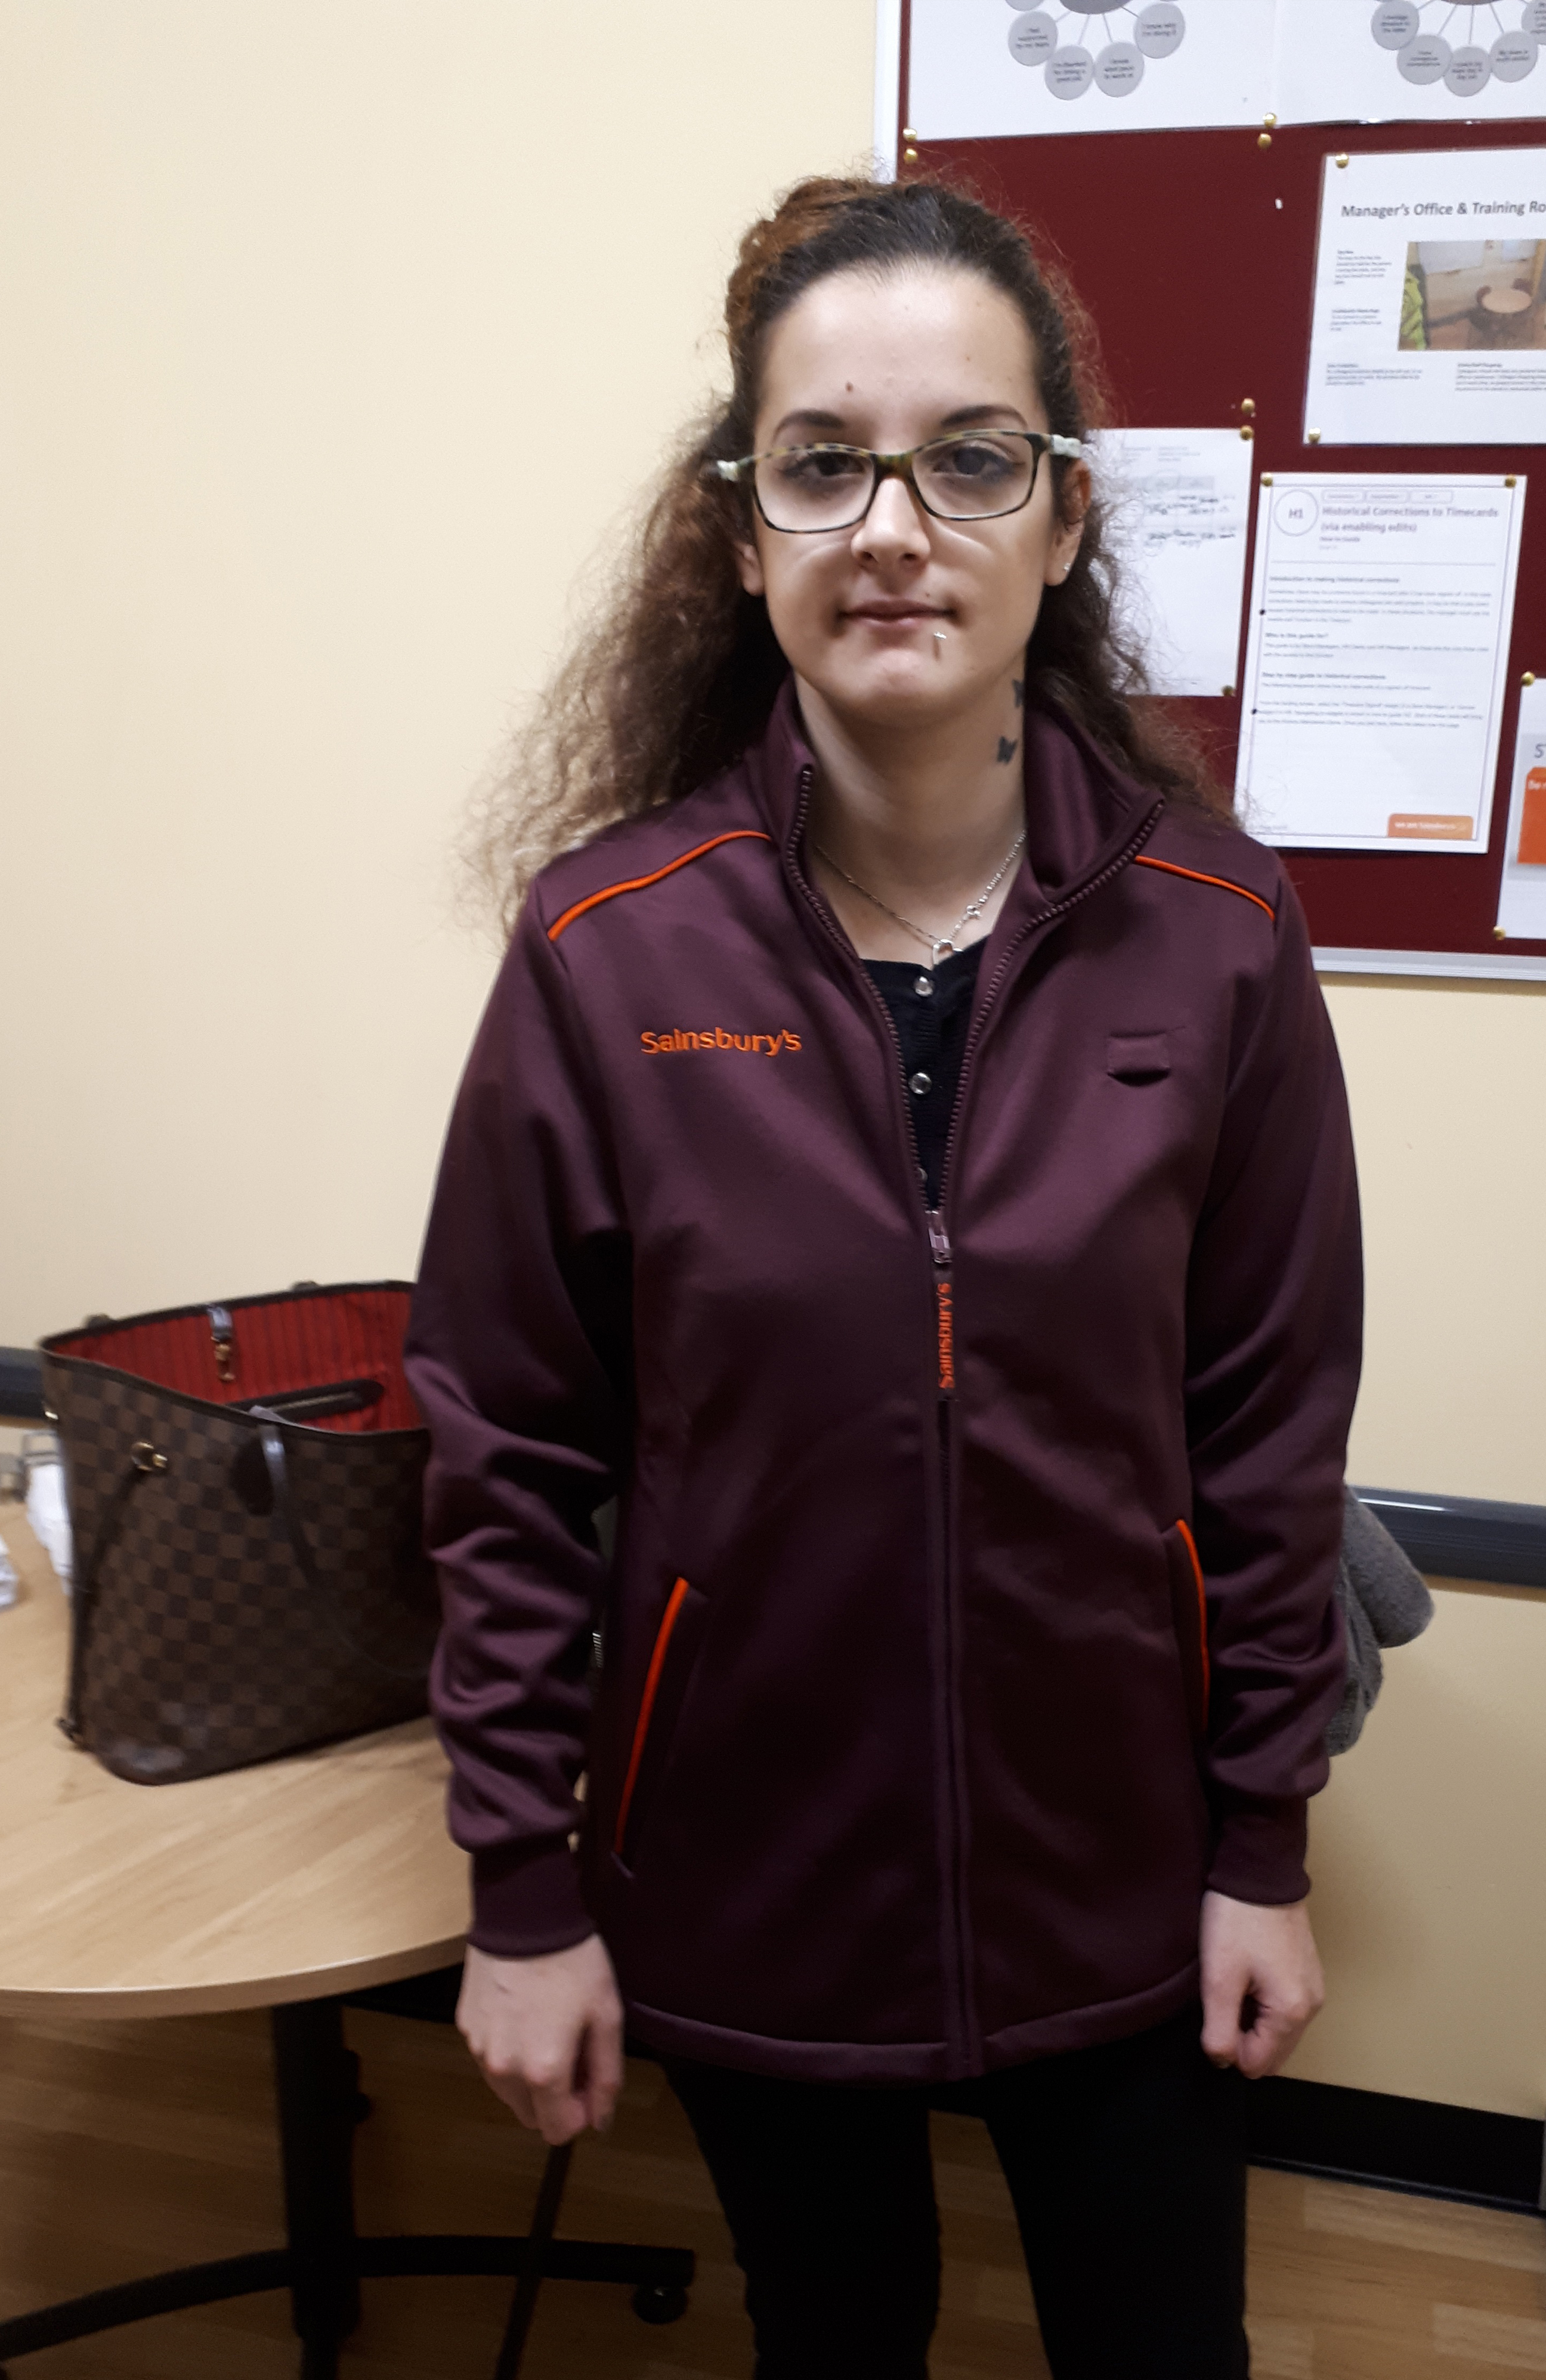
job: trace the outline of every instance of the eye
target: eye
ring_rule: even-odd
[[[836,446],[813,446],[784,450],[772,458],[779,480],[787,486],[813,488],[851,481],[864,476],[868,468],[867,459],[852,450]]]
[[[928,460],[932,470],[958,479],[997,484],[1024,474],[1025,450],[1004,443],[984,438],[945,443],[930,451]]]

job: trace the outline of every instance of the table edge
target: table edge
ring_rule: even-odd
[[[338,1996],[429,1973],[462,1958],[466,1936],[460,1932],[408,1949],[308,1970],[202,1984],[45,1988],[0,1985],[0,2018],[40,2016],[115,2020],[272,2007]]]

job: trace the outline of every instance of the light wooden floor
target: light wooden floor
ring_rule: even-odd
[[[6,2313],[145,2271],[278,2242],[280,2216],[265,2020],[248,2015],[133,2023],[0,2025],[0,2311]],[[1251,2319],[1256,2380],[1495,2380],[1499,2373],[1546,2372],[1546,2223],[1410,2198],[1262,2173],[1252,2176]],[[690,2314],[675,2327],[646,2329],[620,2291],[552,2283],[544,2292],[526,2362],[527,2380],[746,2380],[750,2348],[727,2238],[690,2136],[656,2069],[636,2066],[611,2135],[581,2144],[561,2228],[571,2233],[691,2245],[701,2260]],[[357,2201],[362,2229],[523,2229],[541,2153],[485,2093],[451,2031],[367,2014],[347,2020],[376,2110],[357,2135]],[[948,2266],[934,2380],[1045,2380],[1007,2194],[983,2131],[963,2119],[939,2119],[936,2151]],[[287,2380],[296,2368],[284,2300],[274,2295],[157,2321],[15,2362],[11,2380]],[[364,2323],[343,2362],[346,2380],[486,2380],[509,2302],[507,2283],[451,2280],[366,2284]]]

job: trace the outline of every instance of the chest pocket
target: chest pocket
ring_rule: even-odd
[[[1106,1072],[1113,1078],[1127,1085],[1139,1087],[1164,1079],[1171,1071],[1171,1036],[1167,1030],[1110,1034],[1106,1043]]]

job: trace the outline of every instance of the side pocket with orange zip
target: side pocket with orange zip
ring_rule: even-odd
[[[1184,1519],[1178,1519],[1162,1536],[1166,1560],[1173,1626],[1179,1652],[1189,1722],[1194,1738],[1201,1740],[1206,1731],[1210,1689],[1206,1601],[1202,1571],[1191,1530]]]
[[[708,1599],[678,1576],[658,1629],[637,1709],[613,1833],[612,1852],[624,1867],[632,1866],[657,1784],[665,1767],[701,1645]]]

